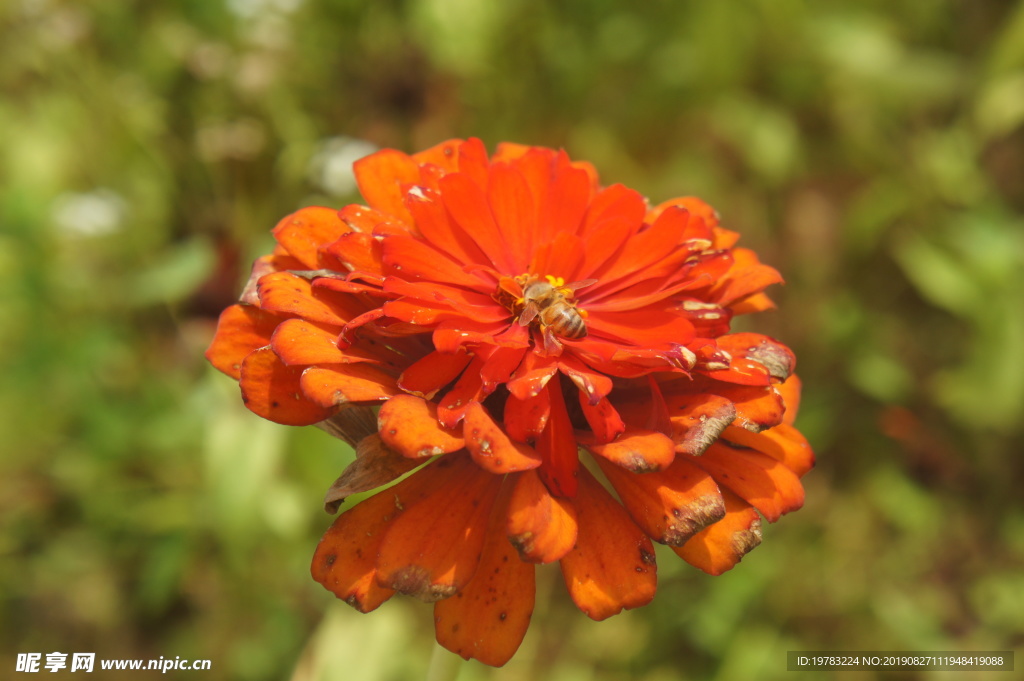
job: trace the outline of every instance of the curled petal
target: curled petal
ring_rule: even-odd
[[[480,371],[483,362],[479,358],[473,360],[452,388],[439,401],[438,413],[440,422],[447,427],[454,428],[464,416],[466,410],[472,403],[482,401],[489,392],[483,382]]]
[[[426,401],[416,396],[399,394],[390,399],[382,406],[378,415],[378,425],[382,441],[403,456],[413,459],[421,459],[457,451],[465,446],[465,440],[455,431],[444,427],[439,423],[436,403]]]
[[[799,409],[802,384],[798,376],[794,374],[776,387],[782,397],[785,407],[785,413],[783,418],[783,422],[789,425],[793,425],[795,421]]]
[[[656,541],[673,546],[680,546],[707,526],[722,519],[726,511],[719,487],[707,473],[680,457],[667,470],[643,475],[636,475],[600,458],[596,460],[638,526],[649,536]]]
[[[646,605],[654,596],[657,582],[655,557],[652,542],[584,467],[580,473],[579,492],[574,504],[577,512],[578,534],[576,546],[560,561],[564,579],[572,598],[581,611],[594,620],[603,620],[623,610]]]
[[[722,432],[736,418],[736,409],[734,404],[726,398],[715,395],[702,395],[693,396],[693,401],[676,405],[676,411],[671,419],[673,430],[672,438],[676,443],[677,452],[693,455],[700,455],[720,436]]]
[[[508,496],[506,492],[499,501],[488,530],[477,573],[467,586],[450,598],[434,603],[435,630],[438,643],[466,659],[473,658],[491,666],[501,666],[511,658],[523,640],[533,611],[535,595],[535,566],[519,560],[515,550],[506,538],[502,529]]]
[[[521,443],[513,442],[501,427],[490,416],[484,407],[477,402],[473,402],[466,408],[463,426],[466,447],[477,464],[492,473],[503,474],[533,469],[541,464],[540,458],[533,448]]]
[[[237,380],[240,378],[242,362],[248,354],[269,344],[274,330],[286,317],[270,313],[250,305],[235,304],[225,309],[219,317],[216,334],[206,353],[206,357],[214,367]]]
[[[595,405],[591,405],[590,400],[585,397],[583,393],[579,392],[579,402],[583,413],[596,439],[597,444],[602,444],[610,442],[620,435],[627,427],[615,408],[607,398],[603,398]]]
[[[675,444],[670,438],[659,432],[640,430],[627,430],[615,440],[604,444],[584,444],[589,451],[633,473],[647,473],[664,469],[671,464],[675,456]]]
[[[452,454],[440,458],[428,467],[436,475],[444,474],[424,497],[404,510],[388,529],[378,555],[378,583],[406,594],[431,602],[450,597],[464,588],[477,570],[486,537],[489,517],[503,479],[481,469],[466,455]]]
[[[562,559],[574,546],[577,539],[576,507],[568,500],[552,496],[535,471],[527,471],[516,477],[510,502],[506,528],[509,539],[518,552],[522,560],[533,563],[547,563]]]
[[[329,417],[333,412],[332,405],[321,404],[307,396],[301,386],[303,368],[284,365],[269,346],[249,354],[242,363],[240,375],[240,385],[244,402],[249,409],[261,417],[286,425],[312,425]]]
[[[735,357],[742,357],[759,363],[765,367],[772,377],[780,381],[785,381],[793,372],[795,365],[795,356],[790,349],[771,338],[760,334],[750,333],[737,333],[727,335],[716,339],[717,345]]]
[[[722,490],[726,511],[723,518],[700,532],[680,547],[673,547],[674,551],[688,563],[711,575],[719,575],[729,570],[737,564],[745,554],[757,547],[761,541],[761,520],[756,510],[747,503],[727,490]]]
[[[560,386],[556,384],[553,389],[550,385],[545,388],[550,406],[550,413],[545,429],[538,437],[536,445],[543,462],[540,472],[541,477],[553,494],[571,499],[576,495],[579,464],[577,440],[566,407]]]

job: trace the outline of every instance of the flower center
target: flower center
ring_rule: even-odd
[[[581,339],[587,335],[586,311],[575,306],[575,290],[594,284],[596,279],[566,284],[563,278],[550,275],[523,274],[516,277],[502,277],[494,297],[517,317],[521,327],[536,323],[545,335],[549,333],[567,339]]]

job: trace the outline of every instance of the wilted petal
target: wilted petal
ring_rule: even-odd
[[[695,457],[690,460],[708,472],[721,487],[728,488],[760,511],[769,522],[775,522],[782,515],[802,507],[804,499],[804,490],[797,476],[778,460],[756,451],[731,447],[716,442],[700,457]]]
[[[388,448],[377,434],[371,434],[362,439],[356,447],[356,459],[329,488],[324,499],[325,511],[333,514],[348,496],[375,489],[395,480],[422,463],[408,458]]]
[[[739,562],[744,555],[758,546],[762,538],[760,517],[754,508],[727,490],[723,490],[726,512],[724,518],[700,532],[680,547],[673,547],[674,551],[688,563],[711,575],[719,575],[729,570]]]
[[[709,525],[722,519],[725,514],[725,507],[719,487],[709,475],[680,457],[667,470],[641,475],[632,474],[606,460],[596,459],[635,522],[649,536],[656,541],[678,547]]]
[[[615,440],[604,444],[586,444],[587,449],[605,459],[634,473],[647,473],[664,469],[671,464],[675,456],[675,443],[662,433],[643,430],[627,430]]]

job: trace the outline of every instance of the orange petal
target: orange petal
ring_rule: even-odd
[[[785,413],[783,419],[783,423],[793,425],[799,410],[802,383],[798,376],[794,374],[776,387],[782,397],[785,407]]]
[[[318,404],[307,397],[300,386],[303,368],[285,366],[269,346],[249,354],[241,364],[240,385],[244,402],[249,409],[261,417],[286,425],[311,425],[329,417],[335,411],[328,405]]]
[[[699,455],[709,446],[736,417],[736,408],[730,400],[722,396],[705,393],[669,395],[666,399],[669,410],[672,427],[672,438],[676,444],[676,451],[692,455]]]
[[[485,408],[477,402],[471,402],[465,412],[463,430],[466,446],[475,462],[492,473],[503,474],[523,471],[538,467],[542,463],[539,455],[528,445],[511,441],[507,434],[490,416]]]
[[[771,267],[760,263],[755,253],[749,249],[737,248],[732,250],[733,263],[726,275],[721,278],[709,295],[710,300],[726,305],[760,292],[768,286],[782,282],[782,278],[778,271]]]
[[[529,624],[535,601],[535,567],[520,560],[505,535],[503,527],[504,503],[499,503],[487,533],[477,573],[467,586],[450,598],[437,602],[434,607],[435,630],[438,643],[467,660],[473,658],[492,666],[503,666],[520,646]]]
[[[548,395],[550,411],[545,430],[537,437],[536,446],[544,463],[539,471],[542,480],[554,494],[568,498],[575,498],[577,487],[577,475],[579,468],[578,445],[565,403],[560,384],[556,382],[553,388],[550,384],[543,388]]]
[[[394,378],[385,372],[365,364],[340,364],[309,367],[301,374],[301,391],[312,401],[325,407],[336,406],[351,402],[368,402],[383,401],[399,392]]]
[[[550,404],[548,392],[545,390],[534,396],[522,399],[510,394],[505,404],[504,415],[504,423],[509,436],[516,441],[525,442],[532,440],[545,429],[550,413]]]
[[[593,433],[597,443],[602,444],[612,441],[626,429],[624,422],[615,408],[607,398],[603,398],[595,405],[591,405],[589,400],[583,393],[579,392],[579,402],[584,416]]]
[[[382,251],[380,241],[368,233],[356,232],[349,232],[324,247],[322,251],[338,260],[348,270],[357,274],[383,275]]]
[[[707,473],[679,457],[670,467],[663,471],[641,475],[634,474],[600,458],[596,460],[634,520],[646,534],[656,541],[674,546],[680,546],[698,532],[725,516],[725,507],[719,487]]]
[[[277,242],[286,248],[289,253],[301,262],[309,270],[319,269],[322,265],[318,252],[320,247],[334,241],[351,230],[340,218],[337,210],[323,207],[306,207],[281,220],[272,231]]]
[[[647,473],[664,469],[671,464],[675,456],[675,444],[670,438],[659,432],[633,429],[624,431],[615,441],[604,444],[585,444],[588,450],[634,473]]]
[[[379,585],[376,580],[375,558],[388,523],[401,511],[395,506],[395,499],[390,490],[363,501],[339,516],[322,538],[313,557],[311,572],[314,579],[351,606],[364,613],[372,611],[392,595],[395,591]]]
[[[523,560],[533,563],[548,563],[562,558],[574,547],[577,537],[576,509],[569,501],[552,496],[535,471],[527,471],[517,477],[510,502],[506,528],[509,538]]]
[[[345,354],[338,347],[336,342],[340,329],[319,325],[302,319],[292,318],[280,324],[272,335],[271,346],[282,362],[288,365],[308,365],[328,363],[342,363],[347,361]]]
[[[389,446],[406,457],[417,459],[453,452],[463,448],[466,443],[454,430],[442,427],[438,420],[436,403],[426,401],[416,396],[399,394],[389,400],[382,406],[378,415],[378,424],[382,440]]]
[[[321,288],[314,290],[310,281],[288,272],[276,272],[263,276],[258,283],[258,289],[261,306],[268,311],[301,317],[311,321],[341,327],[349,320],[366,311],[353,296]]]
[[[430,467],[447,469],[443,478],[419,501],[404,511],[388,530],[378,556],[378,580],[381,584],[429,602],[447,598],[464,588],[476,571],[481,556],[491,511],[499,490],[502,478],[484,471],[464,455],[452,454],[440,458]]]
[[[262,310],[254,306],[237,304],[224,309],[219,318],[216,333],[205,355],[214,367],[237,380],[240,376],[242,361],[250,353],[269,344],[274,330],[285,318]]]
[[[438,413],[440,422],[448,427],[455,427],[462,419],[466,410],[471,403],[481,401],[488,394],[479,371],[483,361],[479,358],[475,358],[469,365],[466,370],[449,391],[439,399],[439,406]]]
[[[385,446],[378,434],[371,434],[362,439],[356,447],[356,460],[349,465],[327,491],[324,501],[325,510],[330,513],[336,512],[341,503],[349,496],[374,489],[395,480],[422,463],[405,457]]]
[[[414,183],[419,179],[419,169],[415,161],[404,153],[390,149],[385,149],[354,162],[353,168],[360,191],[363,196],[371,207],[396,217],[403,222],[411,224],[411,217],[405,207],[403,185]]]
[[[450,464],[442,459],[425,467],[392,487],[365,500],[339,516],[321,541],[314,556],[312,571],[314,579],[361,612],[370,612],[393,594],[393,590],[381,585],[377,578],[377,559],[388,528],[404,511],[423,499],[446,479]]]
[[[578,529],[576,547],[560,560],[564,579],[572,598],[581,611],[594,620],[602,620],[621,611],[645,605],[653,599],[657,584],[655,556],[651,540],[633,522],[623,509],[586,469],[582,467],[576,505]]]
[[[761,520],[756,510],[727,490],[723,490],[726,512],[725,517],[697,534],[682,546],[673,548],[676,554],[692,565],[711,575],[720,575],[735,566],[744,555],[761,543]]]
[[[798,476],[803,476],[814,466],[815,458],[809,444],[804,436],[791,425],[784,423],[759,433],[754,433],[742,428],[728,427],[723,434],[723,439],[735,444],[757,450],[778,460]]]
[[[778,460],[756,451],[734,448],[716,441],[701,457],[691,457],[691,461],[708,472],[720,486],[728,488],[760,511],[769,522],[775,522],[781,515],[800,508],[804,501],[804,490],[796,475]]]
[[[755,294],[742,298],[729,304],[729,308],[735,316],[755,313],[773,309],[777,306],[766,293],[756,293]]]

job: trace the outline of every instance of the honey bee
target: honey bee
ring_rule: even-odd
[[[546,337],[548,332],[567,339],[575,340],[587,337],[587,328],[584,318],[586,313],[576,308],[573,297],[576,290],[596,283],[596,278],[565,284],[562,279],[550,276],[545,277],[525,276],[517,279],[522,288],[522,297],[517,302],[523,306],[518,320],[521,326],[527,326],[535,319],[539,319],[542,329]]]

